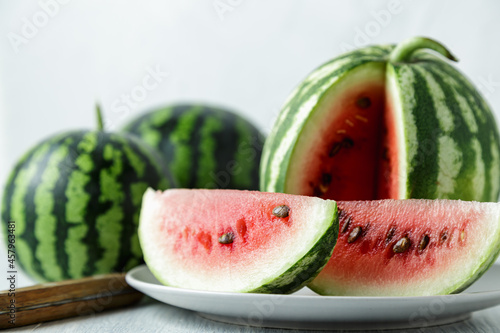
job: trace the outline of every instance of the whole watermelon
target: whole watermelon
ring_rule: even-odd
[[[142,115],[132,121],[122,129],[126,132],[130,132],[161,152],[168,165],[169,169],[178,182],[179,187],[189,188],[226,189],[245,189],[254,190],[259,188],[259,167],[264,138],[256,127],[239,115],[219,107],[193,104],[179,104],[158,109]]]
[[[484,201],[497,201],[500,188],[500,142],[495,118],[486,102],[471,82],[448,61],[456,60],[446,48],[436,41],[421,37],[415,37],[396,45],[370,46],[341,55],[316,69],[297,87],[283,107],[264,148],[261,169],[261,190],[265,191],[309,195],[338,200],[356,200],[422,198],[439,198]]]
[[[142,196],[148,187],[166,189],[175,184],[168,174],[163,161],[150,147],[131,135],[82,130],[63,133],[45,139],[24,155],[14,168],[4,189],[2,208],[2,225],[6,236],[7,221],[14,221],[16,261],[29,276],[40,281],[55,281],[129,269],[142,261],[142,254],[137,235],[138,222]]]

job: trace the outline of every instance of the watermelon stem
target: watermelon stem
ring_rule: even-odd
[[[101,109],[100,105],[97,102],[96,106],[97,124],[97,130],[99,131],[103,131],[104,126],[103,125],[103,121]]]
[[[432,39],[424,37],[412,37],[398,44],[395,48],[391,53],[389,57],[389,61],[393,63],[404,62],[408,61],[416,50],[421,49],[431,49],[441,54],[445,57],[453,61],[458,61],[458,59],[446,48],[440,43]]]

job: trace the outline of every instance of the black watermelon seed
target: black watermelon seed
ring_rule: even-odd
[[[321,195],[327,192],[329,188],[329,186],[332,180],[332,176],[330,174],[326,173],[324,173],[321,178],[321,182],[318,187],[318,188],[321,193],[320,195]]]
[[[222,244],[228,244],[233,243],[234,239],[234,234],[231,232],[229,232],[222,235],[218,238],[218,242]]]
[[[354,141],[351,139],[347,137],[343,139],[342,143],[342,147],[345,148],[350,148],[354,146]]]
[[[448,239],[448,231],[446,230],[444,230],[441,234],[440,239],[442,244],[443,243]]]
[[[390,242],[394,236],[396,231],[396,228],[393,226],[392,226],[387,233],[386,238],[386,244]]]
[[[313,190],[313,196],[320,197],[325,193],[321,190],[321,188],[319,187],[315,187]]]
[[[327,173],[323,173],[322,176],[322,183],[326,185],[329,185],[331,183],[332,179],[332,178],[331,174]]]
[[[343,225],[340,232],[343,233],[345,233],[347,230],[349,226],[351,221],[351,217],[349,216],[347,216]]]
[[[396,253],[402,253],[406,251],[407,251],[410,246],[411,243],[409,238],[406,236],[402,238],[393,246],[393,252]]]
[[[420,242],[418,246],[419,251],[423,251],[428,246],[430,239],[428,235],[424,235]]]
[[[358,226],[353,229],[349,235],[348,239],[348,243],[352,243],[353,242],[357,240],[355,239],[358,239],[362,232],[362,228]]]
[[[366,97],[361,97],[363,98],[359,98],[356,102],[357,106],[362,109],[366,109],[370,107],[371,106],[371,102],[370,98]]]
[[[332,157],[336,155],[340,150],[342,146],[342,142],[337,142],[335,143],[334,143],[329,153],[329,157]]]
[[[286,205],[279,205],[274,208],[272,212],[276,217],[283,218],[288,217],[289,215],[290,208]]]

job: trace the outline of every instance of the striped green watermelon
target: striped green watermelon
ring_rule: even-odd
[[[259,131],[249,122],[240,116],[221,108],[215,107],[191,104],[179,104],[152,111],[136,118],[124,127],[124,131],[132,133],[138,136],[144,141],[161,152],[168,164],[169,168],[181,187],[188,188],[202,188],[213,189],[217,188],[232,189],[258,189],[259,183],[258,177],[260,160],[263,144],[263,138]]]
[[[2,208],[2,227],[6,236],[7,221],[15,221],[15,240],[16,262],[33,278],[40,281],[54,281],[122,270],[131,268],[142,261],[142,254],[137,234],[142,195],[148,187],[166,189],[174,184],[161,158],[150,147],[131,135],[102,132],[101,128],[97,131],[73,131],[60,134],[45,139],[24,155],[14,168],[4,189]]]
[[[139,236],[146,263],[158,280],[167,285],[182,288],[215,291],[269,293],[290,293],[299,289],[316,276],[329,259],[336,241],[338,230],[337,207],[334,201],[288,194],[230,190],[200,190],[172,189],[164,192],[149,190],[144,195],[140,219]]]
[[[436,41],[416,36],[396,46],[370,46],[339,56],[315,70],[296,88],[284,106],[265,145],[261,165],[261,190],[315,196],[339,200],[355,200],[421,198],[440,198],[485,201],[497,201],[500,188],[500,144],[496,122],[488,105],[468,79],[440,56],[455,60],[448,50]],[[425,49],[435,50],[438,55],[430,53]]]

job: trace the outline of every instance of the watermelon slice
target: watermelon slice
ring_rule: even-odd
[[[139,228],[139,236],[146,263],[157,279],[165,285],[193,289],[215,291],[267,293],[290,293],[299,289],[312,280],[326,264],[331,256],[338,232],[337,208],[335,201],[284,194],[229,190],[194,190],[178,189],[162,192],[149,189],[144,195]]]
[[[322,295],[397,296],[437,295],[461,292],[484,273],[496,258],[500,249],[500,204],[457,201],[451,200],[413,200],[389,200],[338,202],[340,230],[338,240],[329,263],[309,286],[313,290]]]

